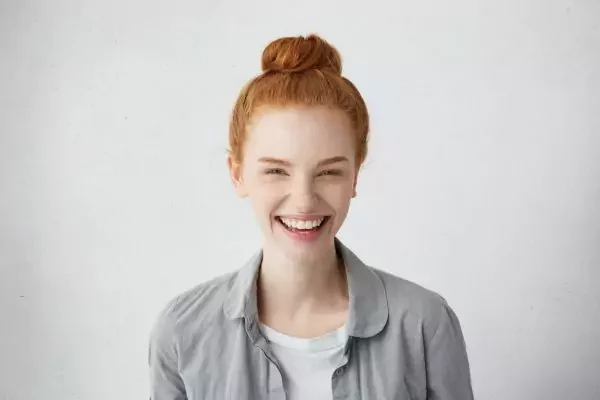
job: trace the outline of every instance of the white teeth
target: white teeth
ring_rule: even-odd
[[[282,217],[281,220],[286,226],[291,228],[303,230],[308,230],[313,229],[321,225],[324,220],[323,216],[321,219],[313,220],[299,220],[290,218],[286,218]]]

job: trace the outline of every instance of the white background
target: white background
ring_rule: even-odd
[[[227,123],[231,107],[242,84],[258,72],[262,49],[272,38],[317,32],[338,47],[344,57],[344,71],[363,92],[372,113],[372,143],[355,202],[339,237],[367,262],[442,293],[459,314],[468,345],[476,397],[483,400],[600,400],[600,2],[594,1],[503,0],[343,1],[207,0],[159,2],[136,0],[74,1],[4,1],[0,1],[0,400],[121,400],[148,398],[147,347],[149,330],[158,312],[173,295],[213,276],[238,268],[260,245],[260,235],[248,205],[235,197],[226,172]]]

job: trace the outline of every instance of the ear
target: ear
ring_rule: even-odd
[[[354,179],[353,186],[353,191],[352,198],[355,198],[357,195],[357,189],[356,191],[357,185],[358,175],[357,173]]]
[[[230,154],[227,158],[227,162],[230,176],[231,179],[237,194],[242,198],[246,197],[248,195],[246,189],[245,185],[242,178],[242,167],[240,163],[234,159]]]

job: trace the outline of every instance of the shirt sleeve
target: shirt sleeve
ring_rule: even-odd
[[[427,400],[473,400],[473,395],[469,363],[464,339],[460,323],[455,313],[446,302],[442,300],[441,311],[438,315],[439,320],[431,339],[426,342],[427,388]]]
[[[187,400],[184,384],[178,370],[178,351],[175,338],[174,323],[171,316],[164,312],[157,320],[150,335],[149,354],[150,384],[150,400]]]

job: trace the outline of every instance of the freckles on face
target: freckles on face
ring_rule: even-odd
[[[355,157],[355,137],[346,116],[342,112],[324,108],[274,108],[262,110],[255,115],[248,129],[244,152],[243,178],[245,191],[250,199],[256,214],[265,228],[273,223],[275,217],[281,217],[285,215],[312,214],[333,216],[330,225],[332,230],[337,230],[345,218],[353,194],[356,176]]]
[[[347,118],[342,112],[320,107],[303,108],[268,108],[257,111],[249,127],[247,139],[245,145],[245,160],[254,161],[261,157],[271,157],[306,166],[310,163],[333,156],[346,156],[354,166],[355,154],[355,147],[354,136],[349,125]]]

